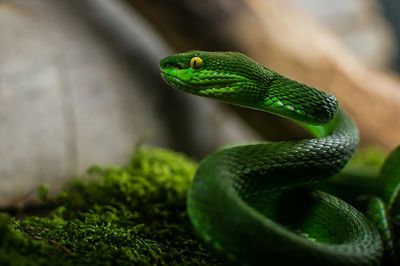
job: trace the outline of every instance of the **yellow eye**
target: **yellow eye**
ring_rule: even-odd
[[[203,60],[199,57],[196,56],[196,57],[191,58],[190,63],[190,67],[194,69],[200,68],[202,66]]]

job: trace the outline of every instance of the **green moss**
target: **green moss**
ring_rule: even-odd
[[[378,171],[383,164],[387,156],[387,153],[382,150],[381,148],[373,146],[366,146],[368,147],[363,147],[357,150],[350,161],[348,165],[350,167],[357,167],[361,168],[363,167],[367,167],[371,169],[378,169]]]
[[[57,209],[45,217],[30,216],[20,220],[4,215],[0,215],[0,265],[216,265],[220,263],[208,253],[196,239],[186,213],[186,193],[196,167],[195,163],[183,156],[166,150],[151,148],[140,148],[135,153],[130,164],[125,167],[102,168],[97,166],[89,170],[87,178],[76,179],[69,183],[56,199]],[[47,199],[47,189],[43,186],[38,192],[41,198]]]

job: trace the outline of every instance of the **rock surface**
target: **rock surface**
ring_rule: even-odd
[[[199,108],[200,100],[184,96],[166,87],[158,72],[158,62],[160,58],[171,52],[137,16],[130,14],[116,1],[88,1],[11,0],[0,2],[0,178],[0,206],[23,204],[40,184],[48,184],[55,190],[68,178],[81,174],[92,164],[109,165],[126,163],[136,142],[144,138],[147,143],[182,149],[192,147],[187,151],[200,156],[225,140],[255,136],[249,131],[241,131],[240,121],[221,111],[213,104],[208,104],[208,108]],[[95,26],[87,20],[87,13],[95,19],[101,16],[104,23],[114,23],[114,30],[119,30],[119,36],[129,35],[129,39],[125,40],[131,53],[127,55],[122,46],[116,46],[99,24]],[[210,122],[216,127],[201,131]],[[202,131],[206,136],[190,134]],[[183,109],[175,108],[181,104]]]

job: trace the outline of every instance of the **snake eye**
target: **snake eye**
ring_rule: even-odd
[[[197,69],[201,67],[203,62],[203,60],[199,57],[195,56],[197,57],[192,57],[190,61],[190,67],[194,69]]]

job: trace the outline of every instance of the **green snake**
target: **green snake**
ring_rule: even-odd
[[[293,120],[310,131],[315,138],[283,142],[269,142],[237,146],[218,150],[201,161],[188,194],[188,214],[196,232],[216,253],[221,255],[227,264],[251,265],[381,265],[383,254],[392,252],[393,247],[387,218],[384,199],[374,197],[368,201],[366,212],[371,221],[359,211],[344,201],[330,194],[310,188],[312,184],[337,174],[346,164],[351,157],[358,143],[358,129],[347,114],[339,108],[334,96],[285,77],[256,62],[243,54],[235,52],[219,52],[191,51],[168,56],[159,62],[163,79],[171,86],[185,92],[249,108],[273,113]]]

